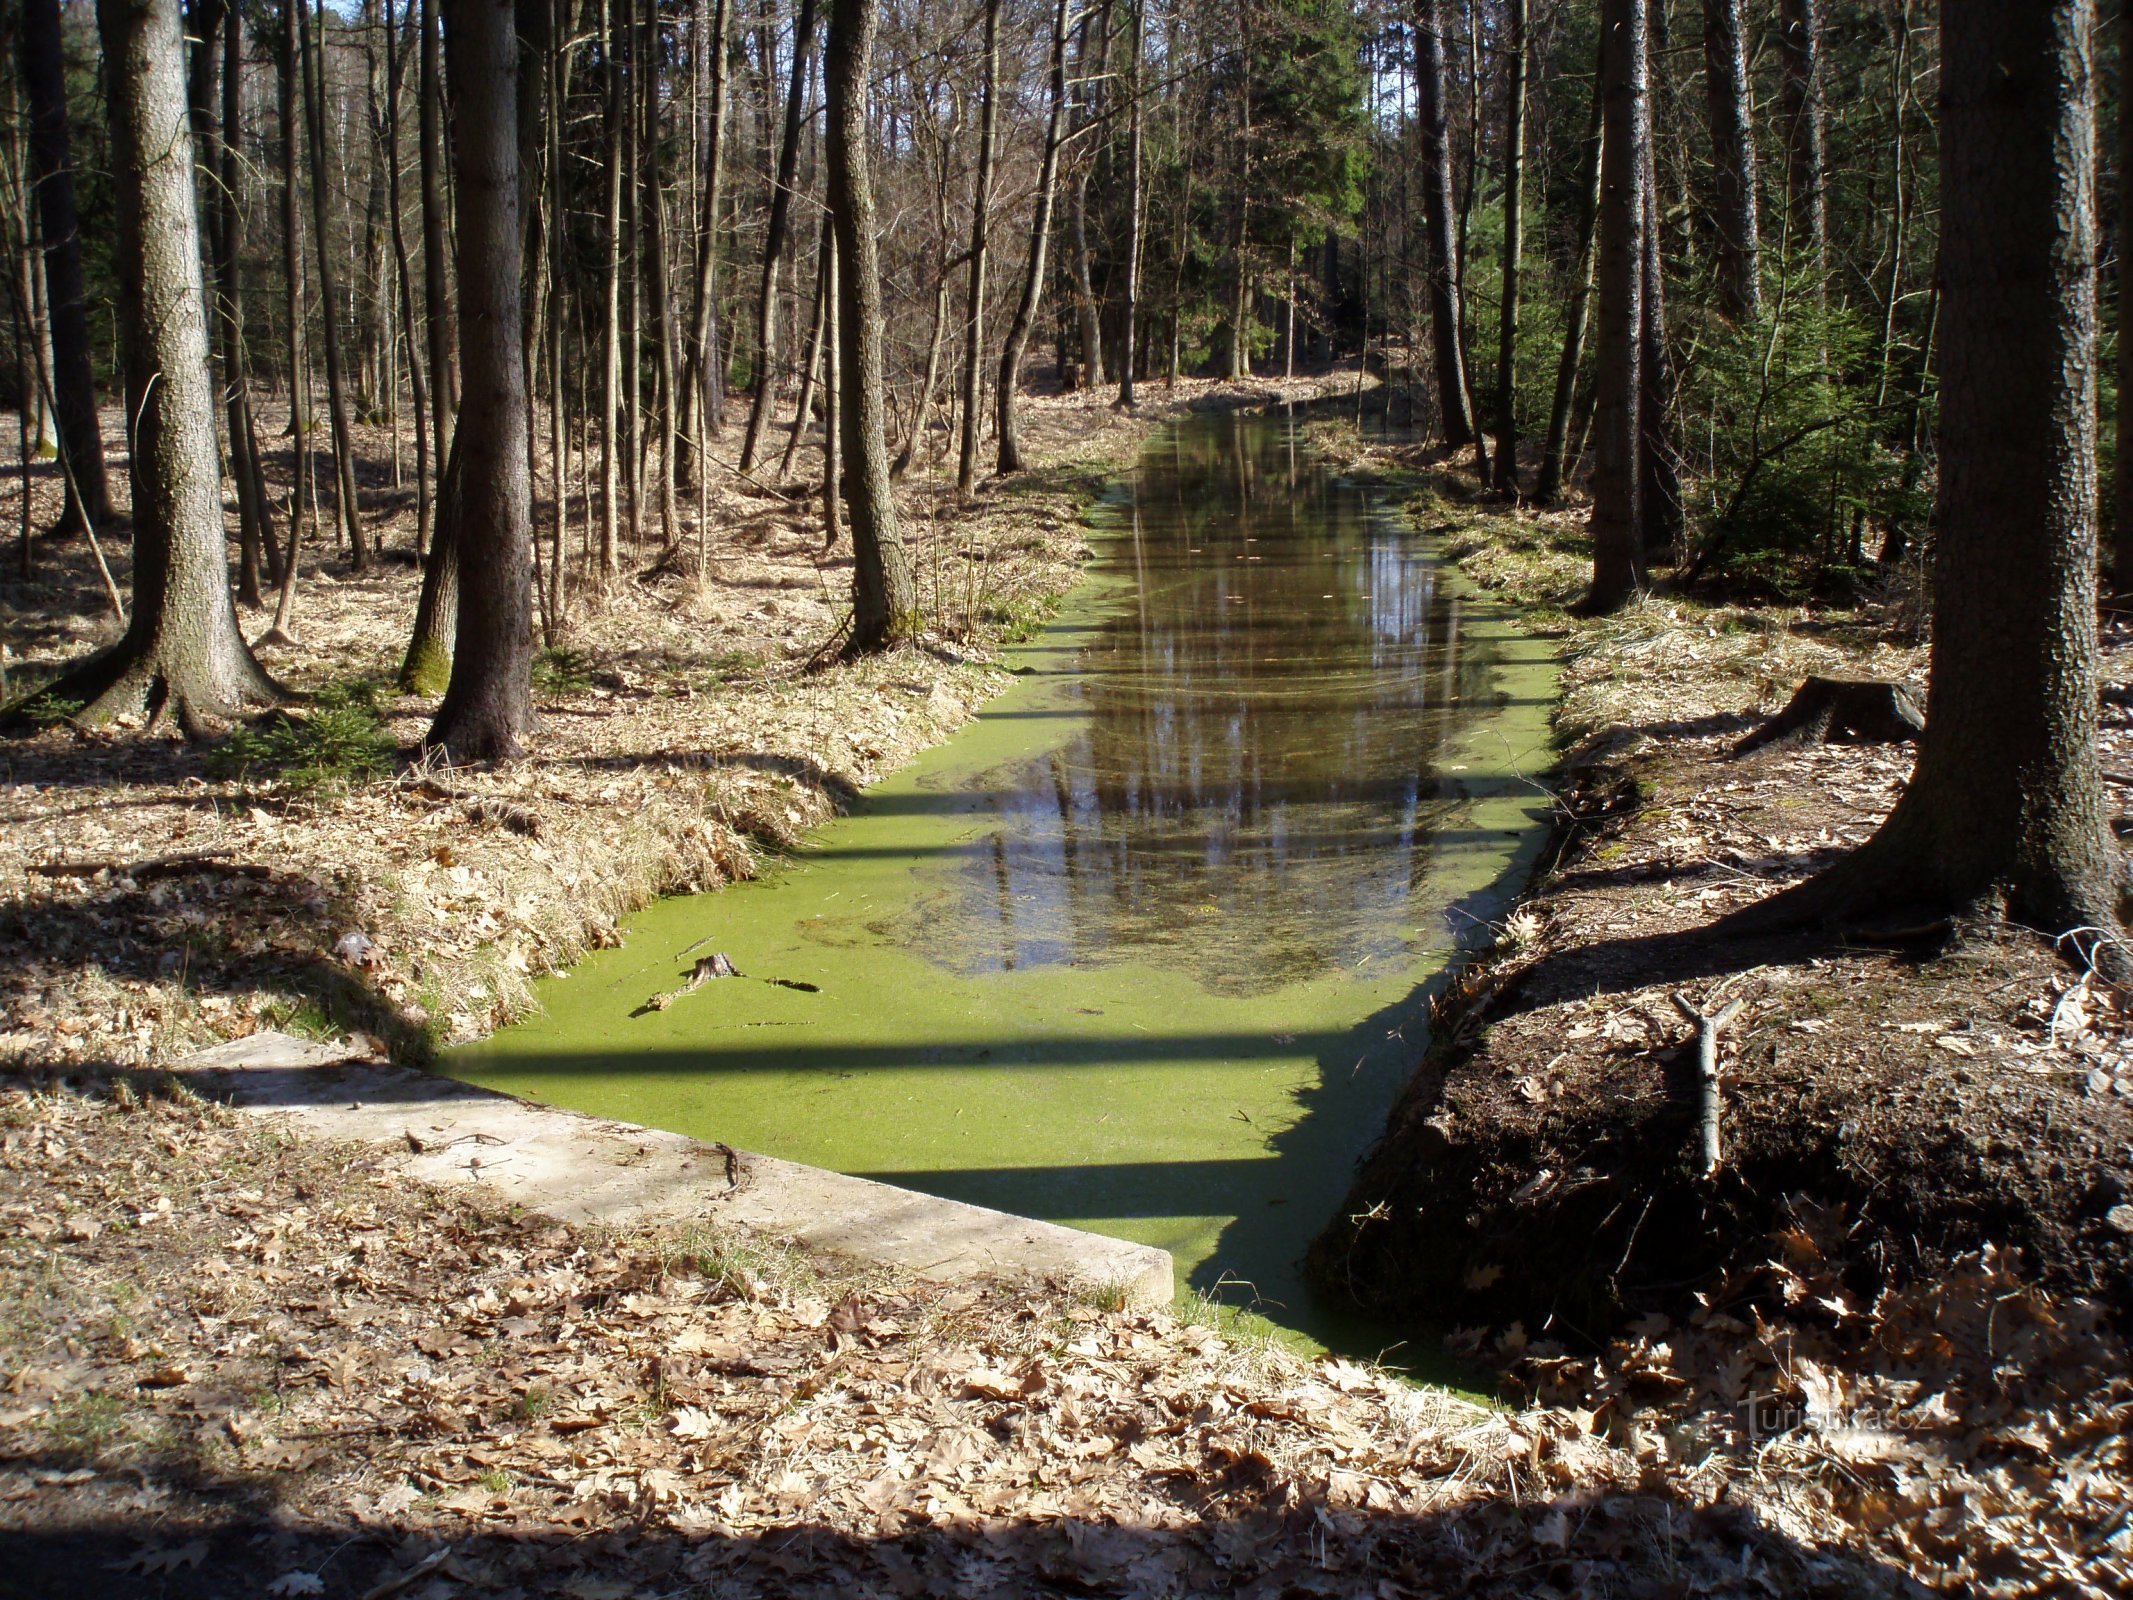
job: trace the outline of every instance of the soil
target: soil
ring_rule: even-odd
[[[528,973],[614,935],[614,919],[661,889],[717,884],[957,721],[998,681],[989,643],[1072,579],[1078,501],[1142,426],[1073,397],[1040,403],[1052,466],[960,513],[936,480],[910,489],[940,634],[883,662],[807,671],[842,594],[806,509],[724,500],[709,572],[635,576],[586,606],[545,668],[535,757],[501,772],[394,771],[322,789],[267,772],[222,776],[166,733],[53,731],[7,747],[0,908],[0,1427],[0,1595],[514,1595],[1683,1593],[2097,1595],[2133,1588],[2133,1358],[2103,1306],[2128,1280],[2112,1175],[2125,1171],[2133,1075],[2115,992],[2025,933],[1956,948],[1714,947],[1695,930],[1870,832],[1906,775],[1904,747],[1810,746],[1729,762],[1726,748],[1810,674],[1916,680],[1915,604],[1815,616],[1661,599],[1601,624],[1562,618],[1587,556],[1576,512],[1499,514],[1468,502],[1433,463],[1325,428],[1321,442],[1406,489],[1474,581],[1518,599],[1564,643],[1567,792],[1560,859],[1441,1006],[1434,1049],[1319,1264],[1361,1300],[1418,1309],[1517,1398],[1488,1410],[1349,1362],[1308,1362],[1166,1314],[1123,1311],[1039,1286],[856,1279],[760,1240],[599,1235],[386,1183],[361,1151],[289,1143],[182,1095],[151,1069],[179,1049],[273,1023],[373,1030],[407,1056],[513,1015]],[[347,577],[306,582],[305,643],[271,665],[305,690],[391,672],[414,595],[410,569]],[[24,689],[109,631],[86,552],[53,546],[40,585],[6,591],[10,684]],[[1705,1013],[1744,1000],[1723,1036],[1722,1166],[1714,1184],[1694,1176],[1677,993]],[[385,695],[386,725],[410,755],[430,703]],[[2110,710],[2108,769],[2133,732]]]
[[[1540,1595],[1594,1592],[1861,1596],[1919,1593],[1882,1546],[1858,1546],[1818,1475],[1830,1458],[1782,1449],[1750,1474],[1747,1454],[1679,1459],[1654,1435],[1568,1405],[1490,1410],[1350,1362],[1311,1363],[1192,1324],[1027,1284],[923,1285],[847,1274],[755,1242],[702,1234],[605,1236],[402,1185],[364,1150],[289,1142],[152,1074],[76,1071],[0,1086],[0,1521],[0,1595],[206,1600],[229,1595],[570,1597],[924,1595]]]
[[[1561,726],[1568,747],[1556,862],[1505,926],[1499,946],[1440,1006],[1433,1047],[1317,1257],[1322,1273],[1377,1310],[1455,1307],[1456,1319],[1592,1344],[1654,1308],[1679,1313],[1693,1293],[1754,1268],[1804,1212],[1845,1218],[1847,1279],[1867,1298],[1991,1247],[2052,1292],[2133,1311],[2133,1210],[2122,1209],[2133,1142],[2133,1050],[2125,995],[2087,969],[2095,933],[2053,942],[2021,928],[1888,927],[1878,939],[1711,939],[1711,922],[1817,870],[1873,833],[1908,779],[1913,750],[1901,742],[1784,743],[1740,749],[1812,676],[1916,682],[1924,665],[1901,606],[1777,616],[1672,598],[1603,622],[1561,621],[1570,687]],[[1535,607],[1558,606],[1574,592],[1575,513],[1501,515],[1459,499],[1456,477],[1425,488],[1425,513],[1451,517],[1475,578]],[[1722,1163],[1704,1174],[1695,1014],[1738,1003],[1719,1044]],[[2133,669],[2133,629],[2107,624],[2102,765],[2122,774],[2133,725],[2114,690]]]

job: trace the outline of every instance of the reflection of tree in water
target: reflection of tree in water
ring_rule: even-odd
[[[1371,511],[1360,493],[1299,458],[1282,429],[1248,422],[1173,453],[1170,472],[1144,473],[1130,523],[1108,556],[1136,576],[1137,597],[1101,628],[1085,659],[1089,726],[1062,749],[983,781],[1001,823],[969,866],[947,939],[939,900],[912,908],[929,932],[920,943],[960,970],[1133,960],[1185,968],[1216,993],[1258,992],[1400,949],[1414,928],[1406,901],[1423,877],[1431,836],[1457,808],[1432,771],[1437,751],[1485,691],[1488,663],[1459,645],[1458,608],[1409,534]]]

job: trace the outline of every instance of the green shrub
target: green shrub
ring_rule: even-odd
[[[380,723],[376,683],[359,679],[321,691],[308,711],[277,711],[232,733],[208,758],[210,773],[243,781],[260,772],[272,776],[286,789],[301,793],[337,792],[390,771],[395,745]]]

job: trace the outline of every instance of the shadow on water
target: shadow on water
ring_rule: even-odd
[[[1051,627],[1014,656],[1019,683],[954,740],[868,794],[765,880],[650,908],[626,941],[542,988],[546,1014],[454,1055],[452,1070],[477,1082],[1170,1248],[1183,1286],[1327,1343],[1378,1353],[1390,1336],[1350,1324],[1310,1294],[1298,1266],[1419,1055],[1429,997],[1458,948],[1484,930],[1538,848],[1551,668],[1544,650],[1446,576],[1428,542],[1308,456],[1293,425],[1236,415],[1195,418],[1163,434],[1100,513],[1094,579]],[[745,975],[652,1007],[709,947],[726,952]]]

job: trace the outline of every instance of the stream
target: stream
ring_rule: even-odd
[[[447,1071],[504,1091],[1168,1248],[1180,1287],[1316,1345],[1377,1355],[1386,1336],[1350,1321],[1306,1285],[1299,1257],[1339,1203],[1424,1044],[1429,996],[1461,946],[1487,941],[1544,834],[1552,655],[1452,576],[1428,538],[1307,452],[1298,426],[1277,416],[1223,414],[1173,424],[1094,513],[1091,575],[1053,622],[1006,657],[1018,680],[960,734],[877,786],[759,880],[657,903],[626,922],[624,942],[539,985],[543,1013],[449,1055]],[[743,975],[702,984],[661,1011],[646,1008],[716,949]]]

